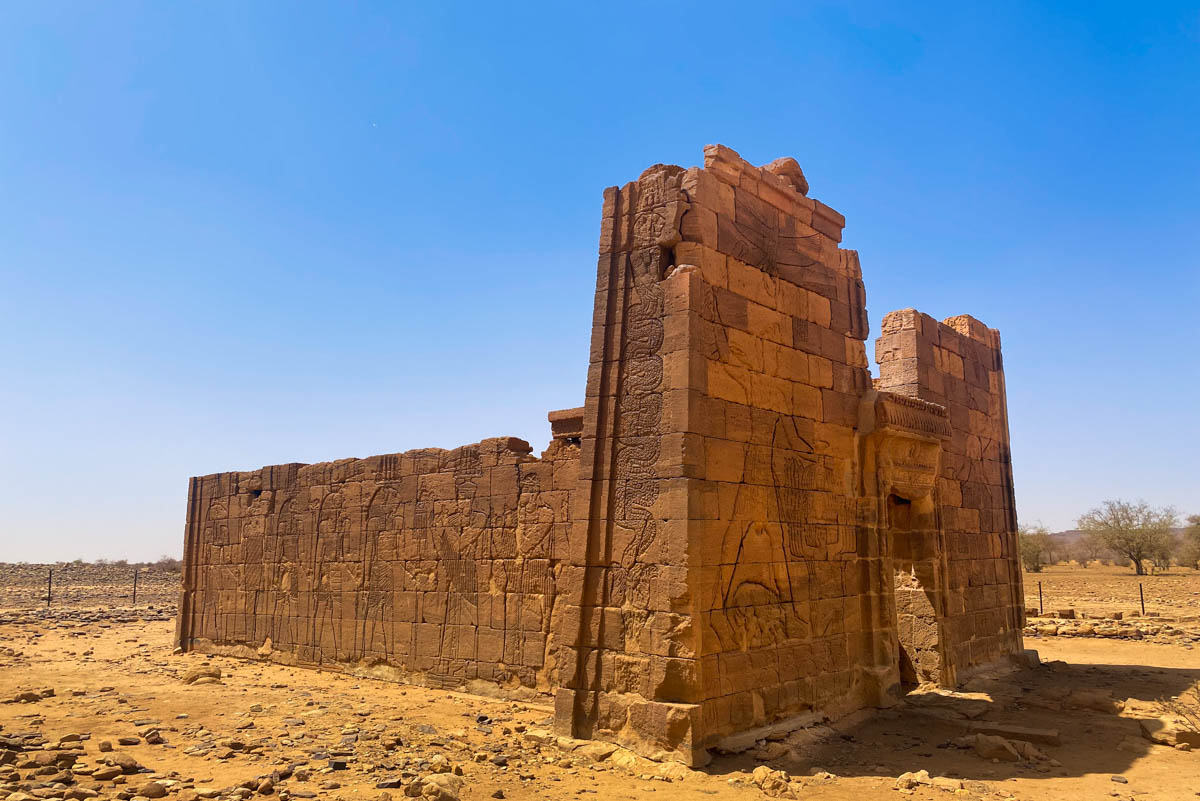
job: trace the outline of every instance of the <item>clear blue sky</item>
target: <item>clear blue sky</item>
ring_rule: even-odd
[[[844,245],[861,251],[874,338],[883,312],[912,305],[939,318],[968,312],[1003,332],[1019,517],[1062,529],[1099,500],[1120,495],[1200,513],[1196,316],[1200,303],[1200,10],[1196,3],[888,3],[836,4],[558,3],[549,4],[63,3],[0,3],[0,559],[142,558],[180,552],[189,475],[471,442],[500,433],[525,437],[540,451],[549,437],[545,411],[582,403],[602,188],[631,179],[652,162],[699,163],[704,143],[724,142],[756,163],[794,155],[818,196],[848,217]]]

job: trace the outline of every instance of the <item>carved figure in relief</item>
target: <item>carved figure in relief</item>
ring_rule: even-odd
[[[782,524],[788,556],[795,559],[806,560],[829,557],[831,546],[836,550],[839,539],[839,528],[836,520],[818,520],[813,507],[813,494],[824,491],[827,497],[833,484],[833,472],[827,463],[827,458],[818,454],[812,442],[797,431],[795,421],[788,418],[780,418],[776,423],[773,435],[771,468],[779,519]]]
[[[518,498],[515,534],[517,554],[525,558],[539,557],[554,558],[552,533],[556,518],[555,510],[550,504],[543,501],[540,494],[541,482],[537,473],[530,473],[523,476],[520,482],[520,490]]]
[[[327,658],[337,658],[341,651],[339,618],[342,585],[340,571],[345,539],[353,530],[353,517],[342,492],[335,490],[325,495],[321,502],[317,520],[316,543],[311,571],[315,585],[311,643],[322,644],[328,639],[332,645],[332,653],[322,654]]]
[[[228,505],[224,499],[213,499],[210,503],[206,512],[203,533],[203,541],[214,546],[220,546],[230,544],[230,529]]]
[[[381,544],[385,535],[399,530],[402,526],[400,497],[399,492],[389,486],[377,489],[368,506],[366,525],[366,539],[362,567],[365,610],[358,610],[362,625],[360,643],[363,650],[377,650],[382,653],[390,653],[387,636],[393,591],[393,576],[390,563],[383,558]]]
[[[799,612],[792,604],[791,577],[778,526],[755,520],[733,520],[727,529],[723,544],[723,559],[728,560],[721,568],[721,580],[717,588],[720,595],[710,615],[714,617],[713,630],[723,648],[745,650],[784,642],[794,635],[790,619]]]
[[[662,410],[661,386],[663,375],[663,363],[659,353],[663,340],[663,292],[651,266],[643,264],[641,270],[635,269],[632,255],[625,277],[631,294],[626,316],[626,341],[622,361],[621,388],[618,401],[621,417],[621,423],[616,444],[616,460],[614,472],[616,525],[630,533],[620,555],[620,563],[628,568],[638,562],[654,540],[658,529],[650,511],[659,493],[655,467],[660,451],[660,426]],[[639,254],[642,260],[653,260],[651,254]]]
[[[478,446],[466,446],[457,450],[456,455],[450,462],[448,466],[454,473],[455,497],[459,499],[467,499],[474,498],[478,491],[478,483],[483,474],[482,459]]]
[[[275,549],[269,556],[271,577],[268,594],[274,625],[270,635],[276,645],[298,644],[300,632],[296,627],[296,622],[301,618],[300,591],[311,586],[311,582],[305,577],[310,569],[310,563],[301,557],[301,540],[305,529],[304,514],[294,496],[285,498],[278,506],[277,513],[273,516]]]

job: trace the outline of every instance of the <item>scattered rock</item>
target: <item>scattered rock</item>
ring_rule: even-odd
[[[1157,718],[1138,720],[1142,736],[1151,741],[1159,744],[1173,746],[1183,743],[1193,747],[1200,746],[1200,732],[1192,730],[1182,718],[1170,715],[1164,715]]]
[[[129,754],[117,753],[107,759],[111,764],[121,769],[122,773],[127,774],[133,774],[142,770],[141,764]]]
[[[1009,741],[1003,737],[977,733],[974,737],[974,749],[978,755],[986,759],[994,759],[1012,762],[1020,761],[1021,756]]]
[[[613,744],[599,741],[590,741],[576,750],[577,753],[596,762],[601,762],[607,759],[617,750],[617,746]]]
[[[431,801],[458,801],[462,789],[465,784],[463,777],[450,773],[439,773],[425,777],[422,791],[422,795]]]
[[[221,680],[222,675],[221,668],[210,665],[199,665],[188,670],[184,675],[182,679],[184,684],[194,684],[203,679]]]
[[[907,772],[898,777],[895,784],[895,789],[906,790],[910,790],[923,785],[927,786],[932,784],[932,779],[927,770],[922,770],[915,772]]]
[[[100,767],[92,773],[92,779],[96,781],[109,781],[123,774],[122,768],[116,766]]]
[[[781,770],[776,770],[764,765],[755,768],[752,774],[752,781],[766,795],[773,798],[795,798],[796,796],[791,787],[791,780],[789,774]]]
[[[964,788],[964,783],[960,780],[947,777],[934,777],[931,782],[932,786],[943,791],[954,793]]]
[[[165,797],[168,792],[167,787],[163,784],[157,781],[150,781],[138,788],[137,794],[150,799],[157,799]]]

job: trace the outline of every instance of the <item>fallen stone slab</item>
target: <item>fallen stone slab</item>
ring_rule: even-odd
[[[1058,730],[1036,728],[1004,723],[980,721],[971,721],[968,726],[968,733],[1000,736],[1012,740],[1020,740],[1057,746],[1062,744]]]
[[[617,750],[617,746],[610,743],[599,741],[590,741],[576,749],[576,753],[586,757],[596,762],[600,762],[606,760]]]

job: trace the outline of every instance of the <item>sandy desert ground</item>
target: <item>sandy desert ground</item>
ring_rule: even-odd
[[[1047,617],[1030,618],[1026,645],[1041,652],[1041,666],[972,680],[958,692],[918,691],[896,707],[760,743],[747,753],[720,755],[702,771],[651,762],[613,747],[558,739],[549,734],[549,704],[490,698],[230,658],[173,653],[173,589],[169,575],[150,580],[156,589],[134,608],[117,591],[125,576],[76,573],[76,589],[47,610],[44,592],[30,586],[40,566],[0,566],[0,711],[0,798],[19,801],[37,798],[244,798],[399,799],[409,796],[442,799],[717,799],[804,798],[867,801],[886,798],[1181,799],[1200,797],[1200,736],[1179,712],[1200,720],[1200,573],[1142,578],[1151,617],[1139,617],[1137,578],[1117,568],[1054,568],[1025,580],[1036,607],[1036,581],[1042,581]]]

